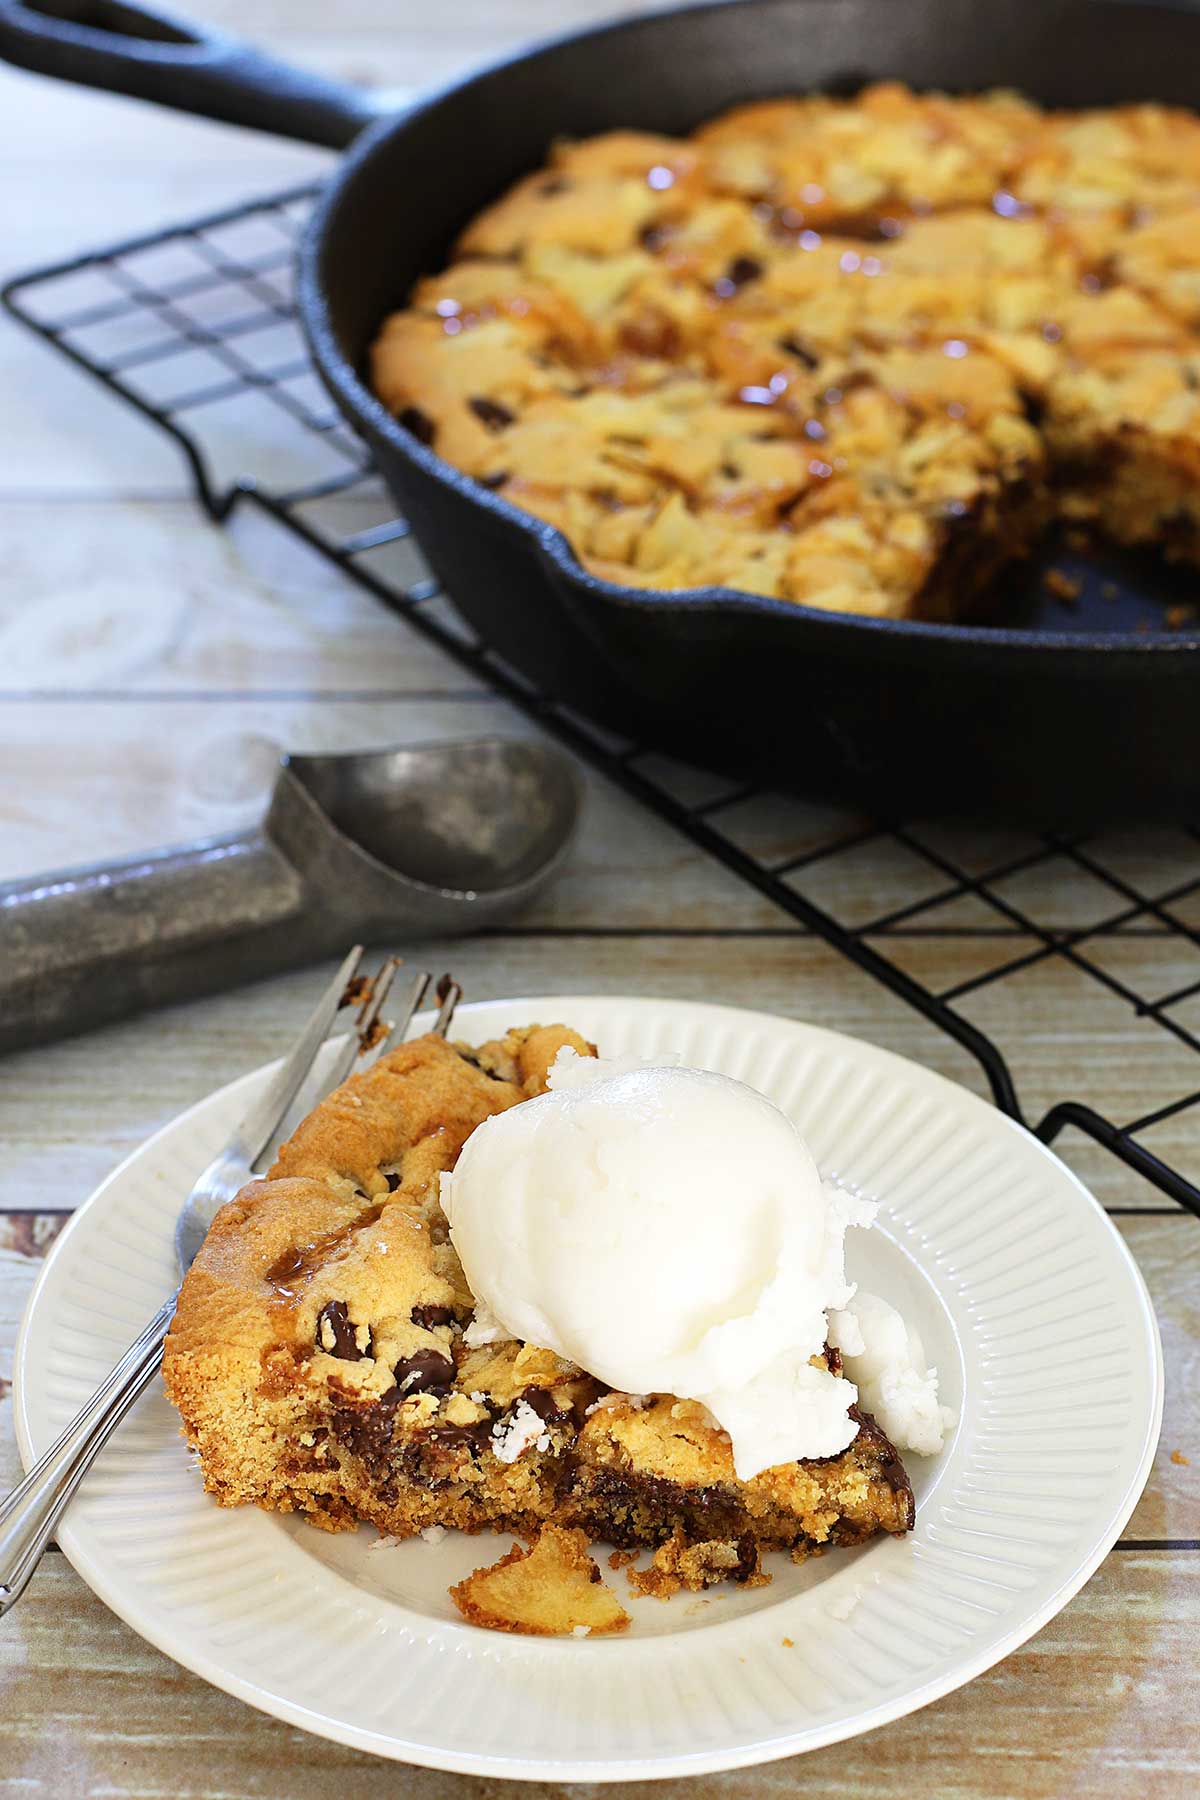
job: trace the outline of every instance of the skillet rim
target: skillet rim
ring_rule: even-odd
[[[1175,674],[1182,655],[1200,649],[1200,621],[1192,631],[1134,632],[1036,631],[1014,627],[882,618],[824,609],[726,587],[658,590],[624,586],[592,574],[581,562],[563,533],[456,468],[404,428],[359,376],[339,344],[331,316],[323,270],[340,208],[363,170],[409,126],[500,73],[574,45],[582,45],[648,24],[685,19],[698,13],[730,13],[773,0],[686,0],[679,4],[616,18],[544,38],[471,69],[367,127],[356,137],[324,185],[303,233],[298,260],[297,313],[317,371],[345,416],[423,474],[533,549],[553,580],[557,576],[583,594],[630,611],[759,616],[791,620],[853,651],[863,632],[902,646],[941,645],[936,654],[951,655],[959,647],[998,651],[1009,659],[1033,659],[1043,667],[1046,655],[1075,657],[1098,673],[1118,662],[1144,668],[1147,659],[1175,658]],[[1074,0],[1075,6],[1092,12],[1156,13],[1200,21],[1193,7],[1171,0]]]

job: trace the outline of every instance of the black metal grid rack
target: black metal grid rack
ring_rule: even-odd
[[[257,506],[309,544],[440,648],[775,904],[799,927],[812,931],[951,1036],[979,1063],[999,1108],[1027,1122],[1008,1055],[962,1008],[967,1000],[1057,958],[1172,1039],[1183,1052],[1178,1089],[1163,1105],[1118,1123],[1083,1100],[1058,1100],[1032,1127],[1046,1143],[1070,1125],[1091,1137],[1199,1217],[1200,1187],[1146,1144],[1146,1135],[1200,1102],[1200,975],[1171,992],[1154,992],[1154,955],[1125,954],[1136,940],[1169,940],[1200,952],[1200,829],[1177,831],[1173,879],[1165,886],[1104,838],[1029,837],[982,855],[958,834],[925,824],[877,823],[810,808],[790,843],[763,827],[768,795],[679,767],[640,745],[621,740],[538,691],[464,627],[423,569],[360,444],[331,406],[311,370],[295,320],[290,288],[296,243],[317,190],[303,187],[16,278],[2,294],[10,313],[171,436],[188,461],[202,506],[218,522],[239,506]],[[946,988],[933,989],[894,954],[905,939],[954,934],[956,909],[971,908],[970,936],[990,944],[985,963]],[[1089,887],[1092,908],[1081,922],[1048,921],[1021,899],[1021,878],[1048,865]],[[899,886],[885,910],[846,908],[844,874],[866,845],[896,862]],[[375,503],[379,520],[348,536],[331,526],[321,504],[349,498]],[[223,472],[220,465],[241,456],[260,468],[257,476]]]

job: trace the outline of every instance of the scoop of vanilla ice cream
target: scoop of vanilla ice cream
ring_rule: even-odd
[[[926,1456],[942,1450],[945,1430],[955,1422],[953,1411],[939,1404],[937,1370],[927,1367],[923,1344],[917,1331],[887,1301],[859,1289],[845,1308],[829,1314],[829,1342],[841,1351],[844,1373],[857,1385],[861,1406],[870,1413],[898,1450],[909,1449]]]
[[[452,1241],[479,1306],[477,1342],[506,1333],[551,1349],[621,1392],[669,1394],[702,1402],[730,1435],[737,1474],[744,1479],[780,1462],[840,1453],[859,1429],[846,1413],[856,1397],[853,1384],[808,1361],[825,1348],[827,1308],[845,1308],[854,1292],[844,1273],[843,1241],[848,1224],[870,1224],[873,1204],[826,1187],[793,1122],[753,1088],[727,1077],[693,1068],[580,1057],[564,1050],[551,1073],[549,1093],[488,1119],[473,1132],[441,1190]]]

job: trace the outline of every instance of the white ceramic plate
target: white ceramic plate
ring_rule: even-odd
[[[221,1688],[278,1717],[363,1750],[444,1769],[564,1782],[702,1773],[782,1757],[871,1729],[952,1691],[1028,1639],[1070,1599],[1110,1549],[1144,1485],[1160,1426],[1163,1384],[1159,1336],[1142,1280],[1121,1239],[1086,1190],[1050,1152],[987,1104],[930,1072],[866,1044],[766,1015],[680,1001],[557,997],[463,1006],[457,1029],[477,1041],[531,1019],[566,1019],[612,1053],[664,1053],[750,1081],[796,1118],[820,1163],[883,1202],[879,1225],[850,1251],[851,1272],[914,1318],[960,1422],[939,1459],[908,1458],[918,1502],[914,1533],[794,1566],[777,1557],[774,1583],[758,1590],[629,1602],[635,1623],[627,1636],[590,1642],[512,1638],[467,1627],[451,1607],[446,1586],[505,1546],[451,1534],[440,1544],[383,1545],[367,1530],[336,1536],[250,1509],[223,1512],[205,1496],[164,1397],[148,1394],[88,1479],[59,1534],[63,1550],[100,1598],[156,1646]],[[16,1351],[16,1422],[26,1462],[46,1446],[171,1287],[173,1219],[181,1198],[269,1073],[263,1068],[222,1089],[169,1125],[109,1177],[65,1229],[35,1287]]]

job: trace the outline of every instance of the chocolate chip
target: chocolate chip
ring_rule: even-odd
[[[779,348],[800,361],[803,365],[811,370],[818,368],[819,358],[804,345],[796,336],[790,334],[778,340]]]
[[[295,1293],[292,1284],[310,1273],[308,1262],[308,1249],[292,1245],[265,1270],[265,1279],[286,1295]]]
[[[855,1441],[858,1452],[870,1454],[877,1460],[880,1476],[894,1492],[908,1495],[910,1514],[912,1510],[912,1493],[906,1470],[895,1448],[877,1423],[873,1415],[855,1404],[848,1409],[847,1416],[861,1428]],[[838,1460],[832,1457],[812,1460],[825,1462]]]
[[[496,431],[503,429],[514,422],[515,416],[512,412],[501,404],[482,396],[470,397],[468,403],[472,411],[489,430]]]
[[[752,1534],[746,1532],[737,1541],[738,1562],[728,1573],[735,1582],[743,1583],[758,1572],[760,1565],[758,1547]]]
[[[358,1360],[362,1352],[358,1349],[355,1328],[350,1321],[346,1304],[341,1301],[330,1301],[321,1311],[318,1317],[315,1340],[317,1347],[342,1360]],[[327,1342],[328,1333],[332,1333],[333,1341],[332,1348]]]
[[[713,285],[713,292],[721,299],[731,298],[742,286],[762,275],[762,265],[752,258],[745,256],[739,256],[730,263],[725,274],[717,279]]]
[[[420,1304],[413,1307],[410,1315],[412,1322],[428,1330],[452,1324],[454,1319],[453,1310],[448,1306],[433,1304]]]
[[[474,1452],[486,1449],[490,1440],[493,1424],[491,1417],[472,1424],[440,1424],[429,1429],[424,1440],[434,1446],[447,1446],[464,1445]]]
[[[569,1416],[568,1412],[557,1406],[550,1391],[544,1388],[532,1387],[525,1389],[520,1396],[520,1400],[528,1405],[545,1424],[556,1423]]]
[[[540,185],[538,189],[539,194],[545,197],[551,197],[566,191],[568,184],[565,180],[559,177],[553,177]]]
[[[639,1549],[645,1542],[645,1534],[634,1522],[651,1509],[666,1519],[677,1520],[691,1540],[742,1539],[750,1525],[744,1508],[725,1487],[687,1487],[659,1477],[631,1474],[614,1467],[590,1466],[575,1461],[566,1471],[572,1508],[582,1522],[596,1526],[594,1536],[603,1537],[620,1548]],[[669,1525],[661,1536],[670,1535]]]
[[[638,234],[638,241],[642,248],[652,254],[661,249],[667,242],[671,234],[668,228],[660,224],[651,223],[643,227]]]
[[[432,445],[436,429],[433,422],[421,409],[414,406],[404,408],[397,416],[399,423],[421,442],[426,445]]]
[[[500,472],[480,477],[481,484],[490,489],[494,490],[502,487],[509,479],[509,472]]]
[[[394,1365],[393,1375],[397,1390],[403,1398],[419,1392],[441,1394],[449,1392],[454,1382],[454,1365],[452,1360],[437,1350],[421,1349]]]
[[[402,1398],[398,1388],[393,1385],[375,1402],[336,1409],[332,1416],[333,1434],[380,1477],[391,1468],[396,1410]]]
[[[472,1053],[466,1047],[459,1047],[458,1052],[461,1059],[470,1066],[494,1081],[503,1081],[506,1077],[493,1068],[485,1068],[477,1055]]]

